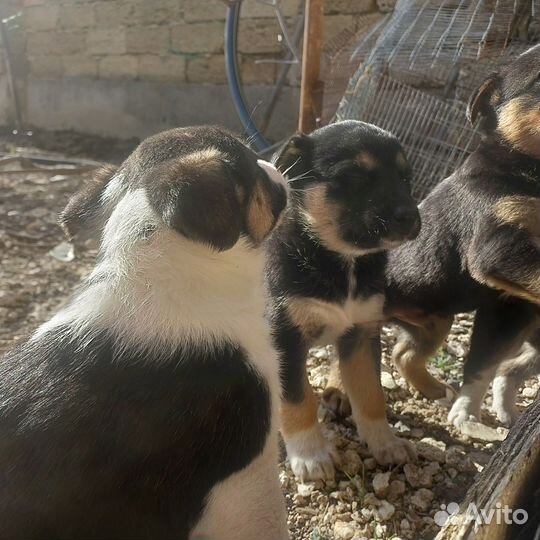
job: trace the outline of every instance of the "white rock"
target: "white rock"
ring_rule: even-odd
[[[297,492],[300,496],[305,497],[310,497],[316,487],[312,484],[305,484],[299,483],[297,486]]]
[[[341,540],[351,540],[355,533],[354,527],[349,523],[341,521],[336,521],[334,525],[334,535],[336,539]]]
[[[394,515],[395,511],[395,506],[385,500],[382,500],[379,507],[376,510],[376,514],[378,518],[382,521],[386,521],[390,519]]]
[[[445,461],[446,444],[442,441],[439,441],[429,437],[425,437],[416,443],[416,448],[419,455],[429,461],[436,461],[442,463],[446,462]]]
[[[389,390],[393,390],[397,388],[397,385],[391,373],[385,372],[387,371],[382,371],[381,374],[381,383],[383,387]]]
[[[372,481],[375,494],[380,497],[386,495],[388,491],[390,478],[390,472],[383,473],[376,473],[374,476]]]
[[[527,398],[534,398],[536,395],[537,391],[535,388],[525,387],[522,391],[522,395]]]
[[[402,519],[400,523],[400,526],[402,530],[410,530],[410,524],[408,520],[406,519]]]

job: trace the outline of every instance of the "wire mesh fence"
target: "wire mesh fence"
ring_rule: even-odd
[[[475,148],[481,138],[477,128],[469,125],[466,118],[466,104],[473,91],[498,64],[508,61],[525,50],[540,38],[540,0],[398,0],[393,13],[380,20],[379,24],[345,30],[326,51],[325,88],[332,88],[324,100],[324,119],[359,119],[376,124],[398,136],[406,150],[415,173],[413,192],[421,199],[441,180],[458,167]],[[335,97],[341,92],[341,100]]]

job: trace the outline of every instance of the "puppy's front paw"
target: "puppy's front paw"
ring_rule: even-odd
[[[508,408],[498,407],[493,407],[492,410],[495,413],[498,420],[503,426],[507,427],[511,427],[517,420],[520,414],[520,413],[516,406]]]
[[[402,464],[415,460],[417,456],[415,447],[410,441],[398,437],[392,434],[388,438],[374,445],[373,443],[368,445],[371,452],[376,461],[381,465]]]
[[[351,405],[348,397],[344,392],[337,388],[333,387],[328,387],[323,391],[322,400],[325,408],[335,416],[342,417],[347,417],[352,414]]]
[[[301,482],[320,480],[334,479],[335,474],[335,466],[339,466],[340,460],[339,455],[333,444],[326,440],[322,434],[318,425],[313,428],[286,437],[286,448],[292,471]]]
[[[454,403],[448,415],[448,422],[454,425],[457,429],[461,429],[463,423],[467,421],[476,422],[480,422],[480,416],[479,411],[473,410],[474,408],[469,398],[460,395]]]

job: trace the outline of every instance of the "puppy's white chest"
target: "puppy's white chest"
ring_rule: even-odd
[[[288,305],[289,315],[299,327],[309,334],[316,334],[318,329],[325,331],[317,340],[321,343],[327,343],[336,339],[354,325],[362,325],[379,322],[383,318],[384,294],[376,294],[366,298],[357,297],[355,298],[349,297],[344,303],[330,302],[313,298],[290,298]]]

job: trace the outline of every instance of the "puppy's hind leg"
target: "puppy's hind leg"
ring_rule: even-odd
[[[422,326],[414,325],[400,321],[395,323],[399,327],[397,341],[393,350],[392,357],[393,361],[401,375],[417,390],[424,396],[432,400],[447,398],[455,395],[454,390],[448,385],[432,376],[426,368],[426,363],[436,352],[449,332],[452,322],[452,317],[445,318],[434,316],[424,320]]]
[[[330,372],[327,384],[322,396],[322,400],[326,409],[333,415],[345,418],[351,415],[352,411],[349,399],[346,393],[341,377],[339,362],[333,361],[330,367]]]
[[[528,302],[517,299],[501,299],[492,305],[483,306],[477,310],[471,342],[470,351],[464,366],[464,372],[463,383],[458,396],[449,413],[448,420],[459,429],[466,420],[481,421],[480,415],[481,405],[486,392],[502,360],[516,354],[524,342],[535,329],[538,323],[536,307]]]
[[[537,375],[540,371],[540,331],[537,330],[529,340],[523,344],[522,348],[517,356],[503,361],[499,367],[495,378],[493,382],[493,398],[492,411],[496,414],[498,419],[503,425],[508,426],[512,425],[519,415],[519,411],[516,406],[516,398],[519,387],[530,377]]]
[[[277,436],[272,434],[263,453],[244,469],[234,474],[213,488],[207,500],[207,504],[200,521],[190,535],[190,540],[288,540],[287,521],[285,504],[279,481],[278,468]]]

